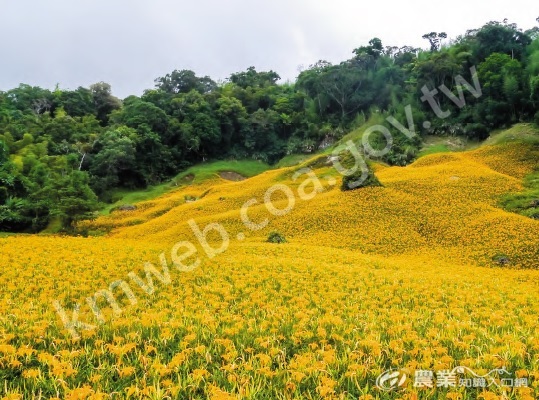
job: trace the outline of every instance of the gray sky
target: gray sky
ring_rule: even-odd
[[[60,87],[73,89],[100,81],[111,83],[115,96],[141,95],[144,89],[152,88],[154,79],[176,69],[192,69],[199,75],[209,75],[215,80],[224,79],[234,72],[242,71],[252,65],[259,70],[275,70],[284,79],[295,79],[300,65],[307,66],[321,59],[337,62],[350,58],[353,49],[365,44],[373,37],[380,37],[385,45],[409,45],[427,47],[427,42],[420,38],[425,32],[444,31],[454,37],[489,21],[507,18],[524,29],[530,29],[539,15],[539,2],[535,0],[492,0],[488,1],[460,0],[445,2],[426,0],[402,1],[318,0],[198,0],[194,1],[170,0],[0,0],[0,90],[9,90],[22,82],[52,89],[59,82]]]

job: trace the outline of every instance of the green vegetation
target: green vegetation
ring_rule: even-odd
[[[276,168],[280,168],[291,167],[296,166],[306,161],[312,157],[312,155],[310,154],[291,154],[293,155],[288,155],[282,158],[275,166]]]
[[[539,169],[525,178],[523,183],[524,189],[522,192],[505,194],[500,200],[500,204],[505,210],[513,212],[535,219],[539,219]],[[535,161],[539,160],[539,128],[531,124],[518,124],[510,129],[499,132],[491,136],[485,143],[499,145],[518,142],[534,145],[534,150],[527,157],[531,158]]]
[[[159,185],[149,186],[145,189],[137,189],[131,190],[118,188],[111,192],[111,196],[114,202],[101,210],[102,215],[108,214],[115,208],[122,205],[131,204],[151,200],[173,191],[184,185],[194,184],[198,184],[210,179],[218,177],[218,172],[235,172],[247,178],[258,175],[271,167],[263,162],[248,160],[243,160],[239,161],[233,160],[231,161],[219,161],[201,164],[191,167],[179,174],[170,181]]]
[[[258,71],[253,67],[233,74],[225,82],[218,84],[209,77],[187,70],[177,70],[156,79],[154,88],[122,100],[115,97],[109,84],[103,82],[73,90],[45,89],[24,84],[0,94],[0,231],[37,232],[46,228],[70,230],[82,219],[92,218],[98,208],[107,212],[117,205],[151,199],[187,183],[198,183],[214,177],[220,172],[233,172],[248,177],[263,171],[273,164],[283,166],[301,163],[317,152],[328,153],[337,145],[352,140],[358,144],[369,142],[364,148],[366,157],[392,165],[407,165],[419,155],[446,150],[441,145],[420,150],[424,136],[458,137],[471,142],[485,140],[491,132],[520,122],[539,123],[539,27],[524,31],[505,21],[491,22],[456,39],[448,46],[440,46],[445,32],[432,32],[422,36],[428,43],[428,49],[386,46],[377,38],[353,50],[349,59],[337,64],[320,60],[302,72],[294,83],[279,84],[280,77],[275,71]],[[383,150],[389,140],[380,127],[391,134],[391,149],[377,156],[367,149]],[[252,163],[223,161],[249,159]],[[495,140],[511,140],[511,134]]]
[[[111,193],[111,197],[115,203],[108,204],[99,212],[103,215],[108,214],[115,208],[122,205],[133,204],[154,199],[174,190],[177,187],[168,182],[163,184],[154,186],[149,186],[145,189],[133,189],[131,190],[122,188],[116,189]]]
[[[269,165],[261,161],[245,160],[236,161],[235,159],[231,161],[218,161],[200,164],[191,167],[181,173],[173,179],[173,182],[180,183],[188,178],[192,177],[192,183],[196,184],[201,183],[207,180],[217,178],[220,172],[233,172],[247,178],[255,176],[270,169]]]
[[[19,235],[20,234],[15,233],[5,232],[0,232],[0,238],[5,238],[7,237]]]
[[[514,126],[509,129],[494,133],[483,143],[486,145],[492,145],[517,142],[533,144],[539,144],[539,131],[538,127],[531,124],[526,124],[522,123]]]
[[[452,136],[439,136],[429,135],[424,138],[421,149],[417,155],[417,158],[432,154],[450,152],[455,152],[471,150],[480,147],[484,142],[484,141]]]
[[[364,133],[370,128],[376,125],[385,125],[385,119],[383,115],[377,112],[369,116],[368,120],[362,123],[357,127],[345,135],[339,140],[337,144],[344,144],[350,140],[356,143],[361,143]]]
[[[515,212],[528,217],[539,220],[539,171],[527,176],[524,181],[525,191],[518,193],[511,193],[503,196],[500,203],[502,207],[508,211]]]
[[[433,145],[426,147],[424,147],[418,154],[418,158],[424,156],[433,154],[450,152],[452,151],[447,144],[435,144],[437,145]]]
[[[41,233],[46,234],[55,234],[61,232],[63,228],[61,219],[59,218],[51,218],[47,226]]]
[[[371,186],[382,186],[382,185],[375,175],[370,165],[365,162],[358,162],[357,157],[358,157],[357,153],[355,156],[349,152],[341,152],[338,157],[342,167],[349,171],[354,171],[350,174],[345,174],[342,179],[341,190],[344,191],[348,191]]]
[[[382,185],[375,175],[371,169],[367,169],[364,177],[363,172],[360,168],[359,170],[352,174],[343,177],[341,188],[342,191],[346,191],[372,186],[382,186]]]
[[[280,244],[281,243],[285,243],[287,242],[285,238],[281,233],[277,232],[273,231],[275,232],[271,232],[268,236],[267,242],[272,243]]]

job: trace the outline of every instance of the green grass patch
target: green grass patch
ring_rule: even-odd
[[[235,161],[218,161],[199,164],[191,167],[181,173],[174,178],[173,181],[180,184],[188,177],[193,177],[192,182],[194,184],[198,184],[210,179],[217,178],[220,172],[234,172],[247,178],[255,176],[270,169],[272,167],[265,163],[253,160],[243,160]]]
[[[422,148],[418,154],[417,158],[433,154],[451,152],[452,150],[445,144],[436,144],[438,145],[433,145],[426,147]]]
[[[172,191],[180,187],[169,182],[160,185],[150,186],[145,189],[134,190],[122,189],[115,189],[112,193],[112,198],[117,199],[114,203],[105,205],[107,206],[99,212],[103,215],[109,214],[112,209],[119,206],[129,204],[133,204],[154,199]]]
[[[499,203],[505,210],[539,220],[539,163],[535,172],[524,178],[524,191],[517,193],[508,193],[501,198]],[[485,145],[501,145],[509,143],[522,143],[539,146],[539,130],[536,125],[522,123],[516,125],[509,129],[492,134],[490,138],[485,141]],[[531,153],[536,155],[536,151]]]
[[[500,205],[507,211],[514,212],[534,219],[539,220],[539,170],[527,176],[524,181],[525,190],[523,192],[515,193],[510,193],[503,196],[500,201]]]
[[[539,129],[535,124],[528,123],[515,124],[512,128],[503,131],[493,132],[489,138],[485,140],[484,145],[495,145],[519,142],[517,143],[539,144]]]
[[[15,236],[19,236],[23,234],[16,233],[4,232],[0,232],[0,238],[5,238]]]
[[[284,168],[289,167],[296,166],[300,164],[313,157],[313,154],[292,154],[284,157],[275,165],[275,168]]]
[[[51,218],[47,226],[41,233],[46,234],[54,234],[59,233],[62,229],[62,222],[60,218],[56,217],[55,218]]]
[[[482,141],[470,140],[471,139],[455,136],[446,136],[428,135],[423,138],[422,147],[418,153],[417,158],[423,157],[428,155],[442,153],[466,151],[476,149],[482,145]]]

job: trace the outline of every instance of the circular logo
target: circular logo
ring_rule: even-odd
[[[406,381],[407,377],[405,373],[399,370],[390,369],[384,372],[376,378],[376,385],[380,390],[385,391],[390,391],[403,386]]]

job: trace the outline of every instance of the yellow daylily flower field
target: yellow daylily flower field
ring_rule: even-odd
[[[0,392],[5,399],[364,399],[539,399],[539,221],[503,211],[497,204],[500,195],[521,190],[523,178],[537,167],[539,151],[530,144],[504,144],[466,152],[437,154],[424,157],[407,167],[375,166],[375,173],[383,186],[340,192],[340,175],[328,165],[318,166],[310,176],[320,180],[319,192],[313,192],[314,184],[302,185],[308,175],[294,176],[300,167],[272,170],[239,183],[215,179],[179,189],[157,199],[139,204],[136,211],[115,212],[81,226],[89,232],[107,232],[99,237],[76,237],[20,235],[1,238]],[[493,387],[414,387],[413,375],[417,370],[449,370],[462,365],[482,375],[501,367],[529,383],[519,388]],[[377,376],[390,369],[403,370],[411,379],[391,392],[376,388]],[[271,196],[275,209],[290,208],[285,215],[272,215],[264,203],[265,192],[274,185],[290,187],[294,202],[279,189]],[[230,242],[225,246],[217,228],[206,232],[206,247],[197,239],[191,218],[198,228],[222,226]],[[267,219],[267,226],[255,231],[245,228],[242,206],[251,199],[247,217],[256,225]],[[282,233],[288,242],[279,244],[265,242],[271,231]],[[494,260],[501,254],[510,261],[502,266]],[[182,263],[177,263],[179,246],[183,242]]]

